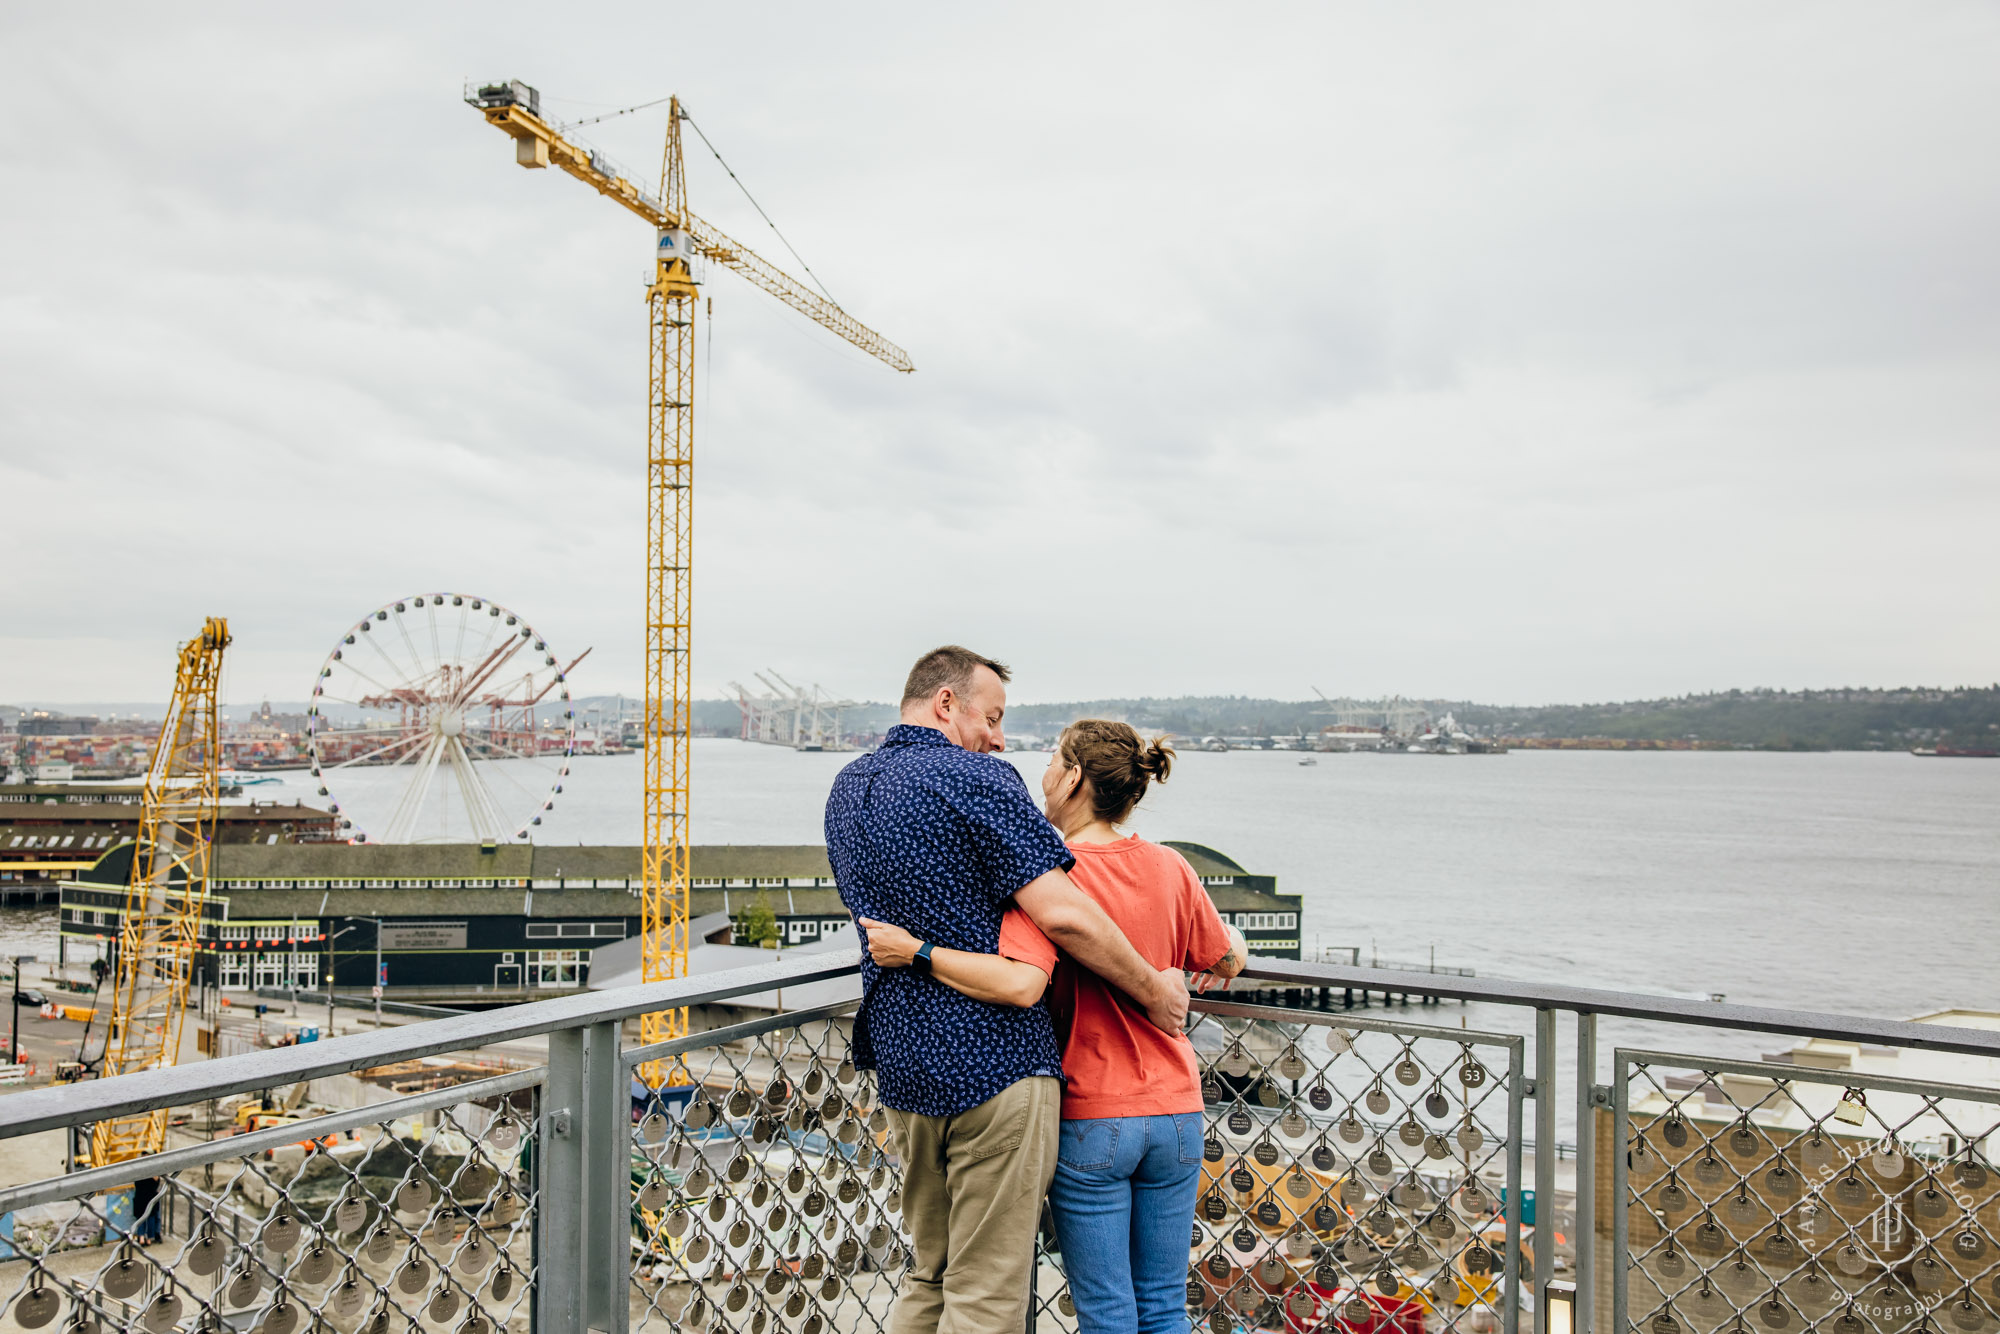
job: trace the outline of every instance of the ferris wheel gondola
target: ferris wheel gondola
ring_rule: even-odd
[[[355,841],[399,843],[479,843],[529,839],[561,792],[575,748],[575,718],[567,676],[588,651],[564,666],[524,618],[491,600],[467,594],[419,594],[378,607],[350,627],[322,664],[308,710],[307,739],[311,773],[343,833]]]

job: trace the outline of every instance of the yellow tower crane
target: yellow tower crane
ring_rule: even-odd
[[[642,931],[642,981],[683,977],[687,971],[689,895],[689,807],[690,635],[694,357],[693,326],[699,284],[691,262],[697,257],[727,268],[899,371],[914,370],[906,353],[837,306],[687,210],[680,124],[686,119],[677,97],[671,100],[658,197],[623,175],[603,154],[570,140],[541,117],[538,90],[516,80],[468,89],[466,100],[515,141],[517,165],[528,168],[558,167],[654,225],[657,262],[647,296],[650,313],[648,443],[647,612]],[[644,1015],[641,1034],[649,1044],[685,1035],[685,1010]],[[655,1064],[644,1073],[656,1087],[668,1073]]]
[[[218,814],[221,759],[218,693],[222,656],[231,639],[225,619],[208,617],[200,635],[181,647],[173,697],[154,750],[144,785],[140,820],[118,945],[115,980],[102,1074],[106,1077],[177,1064],[202,913],[207,897],[212,842]],[[166,1142],[167,1108],[97,1122],[89,1155],[96,1166],[117,1163],[160,1151]]]

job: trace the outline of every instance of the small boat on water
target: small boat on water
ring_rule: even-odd
[[[239,787],[254,785],[276,783],[282,781],[273,775],[234,769],[221,771],[219,781],[224,784]]]

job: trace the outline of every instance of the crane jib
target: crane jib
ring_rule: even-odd
[[[661,200],[618,172],[617,165],[601,151],[573,143],[539,116],[539,91],[519,81],[482,85],[466,99],[482,112],[488,122],[515,139],[518,165],[537,168],[556,166],[652,223],[662,243],[669,232],[676,235],[678,256],[698,256],[731,269],[897,371],[910,372],[915,368],[906,352],[795,278],[705,222]]]

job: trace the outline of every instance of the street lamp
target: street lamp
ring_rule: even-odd
[[[355,928],[343,926],[335,932],[326,932],[326,1033],[334,1033],[334,980],[340,971],[340,960],[334,956],[334,943]],[[376,943],[376,976],[382,976],[382,943],[379,939]],[[376,932],[382,931],[382,922],[373,918],[339,918],[344,922],[363,920],[376,923]],[[376,999],[376,1028],[382,1027],[382,1006],[379,995]]]
[[[382,995],[382,919],[375,917],[342,916],[341,921],[367,921],[375,927],[375,980],[373,988],[375,1027],[379,1030],[382,1025],[381,1003]],[[329,979],[329,1011],[331,1014],[331,979]],[[344,928],[340,935],[354,928]]]
[[[47,1002],[39,992],[23,992],[20,985],[23,965],[35,962],[35,955],[13,957],[13,980],[9,1048],[10,1063],[21,1064],[21,1051],[18,1044],[18,1008],[25,1003],[39,1007]]]

